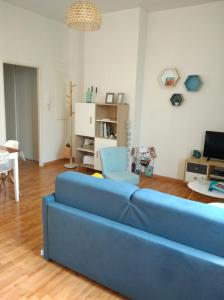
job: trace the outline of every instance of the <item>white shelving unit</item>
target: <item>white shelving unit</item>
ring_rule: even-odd
[[[75,103],[75,110],[76,114],[75,121],[76,149],[76,163],[80,166],[82,166],[96,170],[101,170],[100,154],[99,153],[100,149],[107,147],[127,146],[127,124],[129,113],[129,105],[107,104],[85,103]],[[83,164],[83,159],[85,155],[93,156],[93,164],[89,165],[87,164]],[[109,134],[114,135],[113,138],[103,136],[102,128],[102,124],[109,124],[105,126],[108,130]],[[86,145],[86,138],[90,143],[92,145]]]

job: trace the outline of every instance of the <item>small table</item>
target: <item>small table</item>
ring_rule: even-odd
[[[0,146],[0,150],[6,151],[9,152],[9,160],[10,158],[13,162],[13,174],[14,184],[15,198],[18,203],[19,201],[19,180],[18,163],[18,154],[20,151],[20,149],[16,149],[3,146]]]
[[[210,191],[209,190],[209,186],[210,182],[205,180],[195,180],[193,181],[188,183],[188,187],[192,190],[201,194],[208,196],[217,198],[224,199],[224,194],[216,192]]]

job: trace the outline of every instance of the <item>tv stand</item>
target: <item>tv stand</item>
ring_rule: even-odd
[[[220,175],[224,175],[224,161],[212,160],[213,159],[208,160],[207,158],[196,159],[194,158],[190,158],[186,160],[185,167],[185,182],[187,182],[190,189],[201,194],[206,195],[212,197],[224,199],[224,194],[209,191],[209,185],[211,180],[215,180],[219,181],[224,180],[224,176],[220,176]]]
[[[203,157],[203,158],[198,159],[194,158],[190,158],[186,160],[185,165],[185,182],[190,182],[194,180],[209,180],[207,181],[214,179],[214,180],[224,180],[224,176],[223,175],[223,179],[221,177],[216,179],[214,177],[215,169],[218,169],[217,168],[223,172],[224,172],[224,161],[222,160],[218,160],[208,159]]]

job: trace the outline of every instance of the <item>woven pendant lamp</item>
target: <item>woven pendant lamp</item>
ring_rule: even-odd
[[[101,14],[99,10],[94,3],[90,0],[76,0],[70,7],[68,11],[67,22],[68,26],[78,30],[85,31],[96,31],[100,29],[101,25]]]

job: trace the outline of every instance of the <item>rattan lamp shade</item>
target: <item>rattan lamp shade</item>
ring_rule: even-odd
[[[85,31],[96,31],[100,29],[101,25],[101,14],[99,10],[93,2],[89,0],[77,0],[79,1],[75,1],[75,3],[71,5],[68,11],[67,22],[68,26],[78,30]]]

